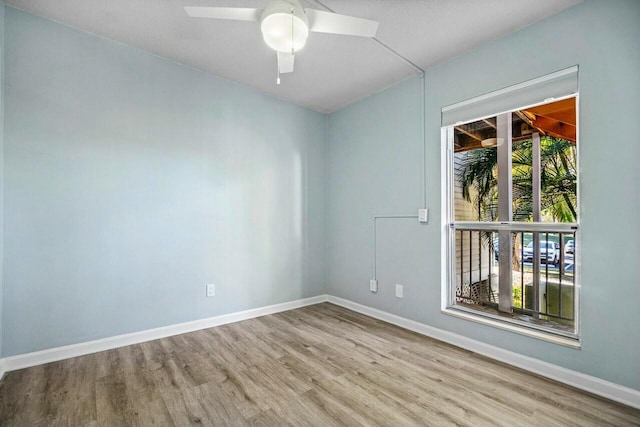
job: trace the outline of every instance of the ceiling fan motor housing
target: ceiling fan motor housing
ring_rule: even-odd
[[[265,41],[267,45],[278,52],[291,53],[302,49],[306,43],[309,32],[308,20],[303,8],[297,0],[272,0],[264,10],[261,17],[261,30]]]

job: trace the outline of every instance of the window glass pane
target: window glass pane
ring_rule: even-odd
[[[574,338],[577,330],[575,316],[577,295],[574,272],[575,232],[570,231],[578,220],[577,179],[576,100],[572,98],[503,114],[452,127],[454,148],[451,202],[453,206],[452,221],[457,224],[452,229],[452,243],[456,246],[451,267],[450,293],[453,305],[485,315]],[[552,223],[571,223],[572,226],[552,227]],[[505,221],[516,223],[506,226],[497,223]]]
[[[512,199],[513,221],[520,221],[525,222],[533,220],[533,188],[534,178],[532,141],[530,138],[524,139],[514,138],[512,145]],[[514,112],[513,117],[514,129],[520,127],[519,117]]]
[[[575,98],[568,99],[512,112],[511,189],[512,221],[529,222],[577,222],[577,163]],[[508,174],[504,173],[500,176],[498,164],[498,147],[506,142],[501,138],[497,138],[497,117],[491,117],[473,122],[454,126],[454,175],[453,179],[454,197],[454,220],[492,222],[510,220],[498,218],[498,205],[500,197],[498,190],[498,180],[508,179]]]
[[[550,136],[544,136],[540,140],[541,150],[541,222],[577,222],[577,167],[576,144],[570,141]]]
[[[535,233],[513,233],[513,240],[522,242],[522,250],[514,251],[513,274],[513,301],[514,313],[526,314],[532,317],[535,324],[571,333],[574,329],[575,292],[574,267],[573,261],[575,233],[565,233],[543,232],[537,233],[539,242],[536,249],[534,242]],[[538,258],[538,265],[533,264]]]
[[[496,138],[496,118],[494,117],[454,127],[454,169],[455,173],[453,186],[454,190],[454,217],[456,221],[498,221],[498,176]]]
[[[498,234],[493,232],[462,230],[456,230],[456,301],[471,307],[479,308],[484,307],[495,309],[497,307],[499,272],[497,251],[498,247]]]

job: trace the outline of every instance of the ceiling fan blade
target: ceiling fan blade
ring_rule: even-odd
[[[221,19],[231,20],[252,21],[259,21],[262,9],[248,8],[216,7],[208,7],[186,6],[184,8],[187,14],[191,17]]]
[[[280,74],[289,73],[293,72],[294,66],[294,58],[295,58],[294,54],[290,53],[277,52],[278,67]]]
[[[380,22],[365,19],[318,10],[312,9],[305,9],[306,14],[309,22],[310,31],[317,32],[346,35],[366,37],[374,37]]]

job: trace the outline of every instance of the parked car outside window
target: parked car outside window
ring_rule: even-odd
[[[568,240],[565,245],[565,253],[569,254],[573,254],[574,252],[574,240]]]
[[[558,265],[560,258],[560,252],[558,243],[550,241],[540,241],[540,261],[549,264]],[[533,240],[524,248],[522,257],[524,262],[533,262],[534,255],[534,251]]]

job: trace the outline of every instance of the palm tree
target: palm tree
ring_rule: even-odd
[[[574,222],[578,216],[575,209],[576,199],[576,155],[575,146],[572,142],[557,138],[546,136],[541,139],[541,210],[555,222]],[[499,221],[498,210],[497,147],[469,151],[462,154],[462,172],[457,176],[461,184],[463,197],[477,207],[478,221]],[[512,197],[513,221],[531,221],[533,217],[533,195],[532,140],[524,140],[514,145],[512,155]]]
[[[576,208],[576,150],[573,142],[544,135],[540,142],[541,156],[541,211],[544,216],[556,222],[575,222],[577,217]],[[479,221],[487,221],[491,222],[500,220],[498,213],[498,189],[497,148],[491,148],[471,150],[461,154],[462,169],[458,179],[462,187],[462,196],[476,207]],[[533,220],[533,170],[532,166],[533,152],[532,140],[524,140],[513,145],[512,158],[512,210],[513,220],[526,222]],[[516,232],[514,239],[513,269],[519,272],[519,236]]]
[[[577,176],[576,161],[576,148],[574,144],[563,139],[547,137],[541,141],[542,184],[542,192],[541,209],[547,212],[556,222],[575,222],[577,218],[576,205]]]

